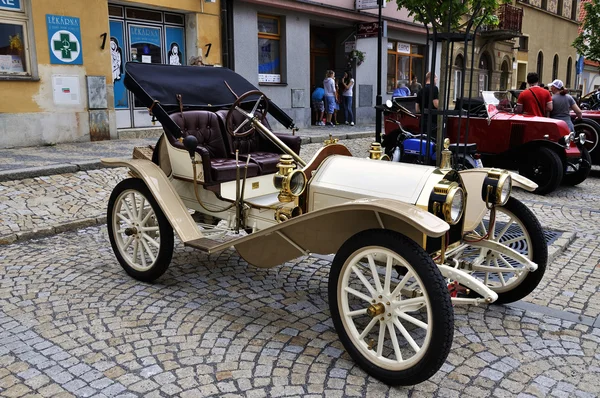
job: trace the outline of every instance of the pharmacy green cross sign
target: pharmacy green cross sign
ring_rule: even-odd
[[[75,17],[47,14],[46,21],[51,64],[61,64],[82,65],[83,62],[80,19]]]
[[[72,59],[72,52],[78,52],[78,43],[75,41],[70,41],[70,35],[67,33],[60,33],[60,39],[53,42],[55,52],[56,51],[61,51],[61,56],[60,58],[64,60],[68,60]]]

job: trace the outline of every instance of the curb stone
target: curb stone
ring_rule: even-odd
[[[24,231],[8,235],[0,236],[0,245],[7,245],[21,242],[29,240],[42,238],[79,229],[105,224],[107,219],[105,215],[81,219],[71,221],[44,228],[37,228],[32,230]]]
[[[38,166],[19,169],[0,170],[0,182],[2,182],[53,175],[101,169],[106,168],[112,167],[103,165],[99,159],[95,160],[85,160],[74,163],[55,164],[46,166]],[[339,140],[366,138],[373,136],[375,133],[361,132],[355,133],[332,134],[332,137],[341,139]],[[329,138],[329,134],[325,135],[307,136],[301,136],[301,144],[320,143]],[[130,157],[126,157],[125,159],[130,159]]]

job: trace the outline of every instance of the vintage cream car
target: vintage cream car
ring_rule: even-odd
[[[299,157],[300,141],[298,136],[275,134],[267,127],[267,112],[287,128],[293,128],[292,120],[245,79],[225,68],[190,67],[129,63],[125,84],[162,124],[164,131],[152,154],[152,160],[140,158],[130,160],[104,159],[106,165],[129,167],[130,176],[115,187],[108,204],[108,232],[116,258],[130,276],[151,283],[168,269],[174,249],[174,230],[183,244],[210,254],[233,247],[251,266],[272,267],[300,256],[335,253],[329,276],[329,302],[334,325],[347,352],[366,372],[389,384],[416,384],[434,375],[447,358],[453,339],[453,304],[472,304],[515,301],[529,294],[541,280],[547,263],[547,248],[539,222],[527,207],[511,196],[512,186],[534,191],[535,183],[503,170],[476,169],[457,172],[450,167],[447,150],[442,168],[382,161],[380,147],[374,143],[369,158],[352,157],[347,148],[331,139],[309,160]],[[189,209],[221,221],[218,225],[196,223]]]

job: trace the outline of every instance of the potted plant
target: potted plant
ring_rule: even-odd
[[[349,61],[355,61],[357,62],[357,66],[359,66],[364,62],[365,58],[365,53],[359,50],[355,49],[350,52],[349,57]]]

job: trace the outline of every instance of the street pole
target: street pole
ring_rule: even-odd
[[[378,27],[377,70],[377,86],[376,105],[378,106],[376,109],[376,136],[375,138],[376,142],[381,142],[382,120],[382,110],[380,106],[382,105],[382,89],[381,85],[382,55],[382,7],[384,0],[378,0]]]

